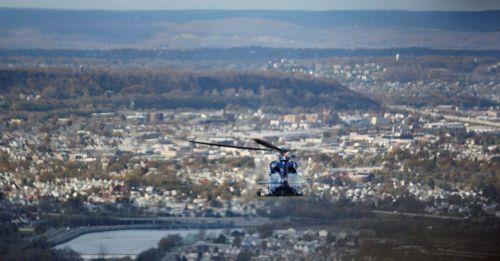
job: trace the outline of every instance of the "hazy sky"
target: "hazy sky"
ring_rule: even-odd
[[[124,10],[148,10],[171,9],[269,9],[292,10],[344,10],[377,9],[428,10],[496,10],[500,9],[500,0],[0,0],[0,7],[31,8],[81,9],[101,9]]]

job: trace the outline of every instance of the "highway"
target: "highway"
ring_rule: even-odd
[[[334,173],[343,172],[348,172],[365,173],[369,173],[382,170],[384,169],[384,166],[376,166],[372,167],[363,167],[345,168],[335,168],[329,169],[330,171]]]
[[[437,219],[456,220],[464,220],[467,218],[454,216],[434,215],[428,214],[414,213],[391,211],[372,210],[371,212],[374,214],[383,215],[396,216],[400,216],[418,218],[432,218]]]
[[[388,108],[395,110],[399,110],[416,113],[429,116],[436,117],[443,117],[443,118],[448,120],[457,121],[474,124],[479,125],[483,125],[490,126],[498,128],[500,128],[500,122],[495,122],[491,121],[483,120],[467,117],[459,116],[428,111],[409,107],[405,106],[395,105],[387,105]]]

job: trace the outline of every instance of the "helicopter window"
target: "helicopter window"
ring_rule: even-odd
[[[270,169],[271,173],[278,173],[280,172],[280,168],[277,162],[273,161],[270,165]]]

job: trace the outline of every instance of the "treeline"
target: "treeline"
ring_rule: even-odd
[[[298,198],[289,198],[291,199],[279,200],[269,200],[266,205],[267,209],[263,208],[258,210],[257,213],[262,216],[266,216],[272,218],[295,218],[304,222],[308,220],[318,223],[325,222],[331,222],[331,220],[344,219],[350,219],[368,217],[372,216],[371,212],[366,207],[360,206],[355,206],[350,204],[346,201],[332,202],[326,199]]]
[[[292,77],[281,74],[259,73],[244,73],[222,72],[210,74],[202,74],[172,71],[157,72],[145,71],[134,72],[130,71],[95,71],[77,72],[73,70],[59,69],[38,70],[25,69],[23,70],[0,70],[0,95],[7,97],[6,108],[12,110],[46,111],[61,108],[73,108],[77,109],[83,105],[87,108],[95,108],[114,109],[126,107],[163,109],[168,108],[223,108],[230,105],[252,108],[266,106],[286,108],[301,107],[326,107],[334,109],[375,109],[379,105],[371,99],[350,90],[335,82],[302,77]]]
[[[358,229],[369,229],[374,231],[378,238],[391,238],[392,240],[368,240],[359,243],[359,251],[348,256],[355,260],[373,259],[378,260],[390,260],[396,257],[404,256],[412,260],[425,260],[435,258],[441,259],[444,255],[438,252],[444,249],[452,249],[457,252],[463,251],[470,253],[477,253],[478,259],[481,254],[484,254],[483,258],[487,259],[488,253],[498,253],[498,241],[497,236],[499,232],[498,222],[494,218],[474,221],[464,220],[421,218],[393,217],[385,217],[368,220],[362,220],[356,224]],[[403,245],[421,246],[418,248],[409,248],[397,247]]]
[[[206,48],[183,50],[174,49],[172,50],[151,50],[129,49],[99,50],[50,49],[0,49],[0,57],[11,57],[15,56],[36,57],[84,58],[107,59],[156,59],[179,60],[193,61],[210,60],[237,60],[244,61],[255,60],[278,59],[284,58],[291,59],[306,59],[332,57],[365,57],[369,56],[373,57],[392,56],[396,54],[404,55],[417,56],[435,55],[440,56],[463,56],[486,57],[500,57],[500,50],[466,50],[444,49],[436,49],[420,47],[376,49],[347,49],[327,48],[323,49],[307,48],[273,48],[253,46],[247,47],[221,48]]]
[[[45,238],[33,240],[30,236],[20,232],[16,226],[12,224],[0,223],[0,260],[61,260],[59,261],[68,260],[82,260],[79,255],[79,254],[70,249],[55,249],[49,244]]]

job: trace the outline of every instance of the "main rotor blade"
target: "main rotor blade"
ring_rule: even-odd
[[[273,151],[273,149],[269,149],[250,147],[246,147],[233,145],[229,145],[216,143],[202,142],[198,141],[188,140],[190,142],[195,144],[199,144],[211,146],[224,147],[232,148],[249,150],[262,151]]]
[[[282,153],[288,151],[288,150],[280,148],[270,143],[260,139],[255,138],[257,139],[253,139],[255,142],[261,145],[271,149],[274,150],[278,151]]]
[[[283,182],[277,182],[261,181],[256,181],[256,184],[261,185],[266,185],[270,184],[275,185],[280,185],[285,183]],[[287,182],[287,184],[294,184],[292,185],[301,184],[311,184],[311,182],[309,181],[298,181],[296,182]]]

